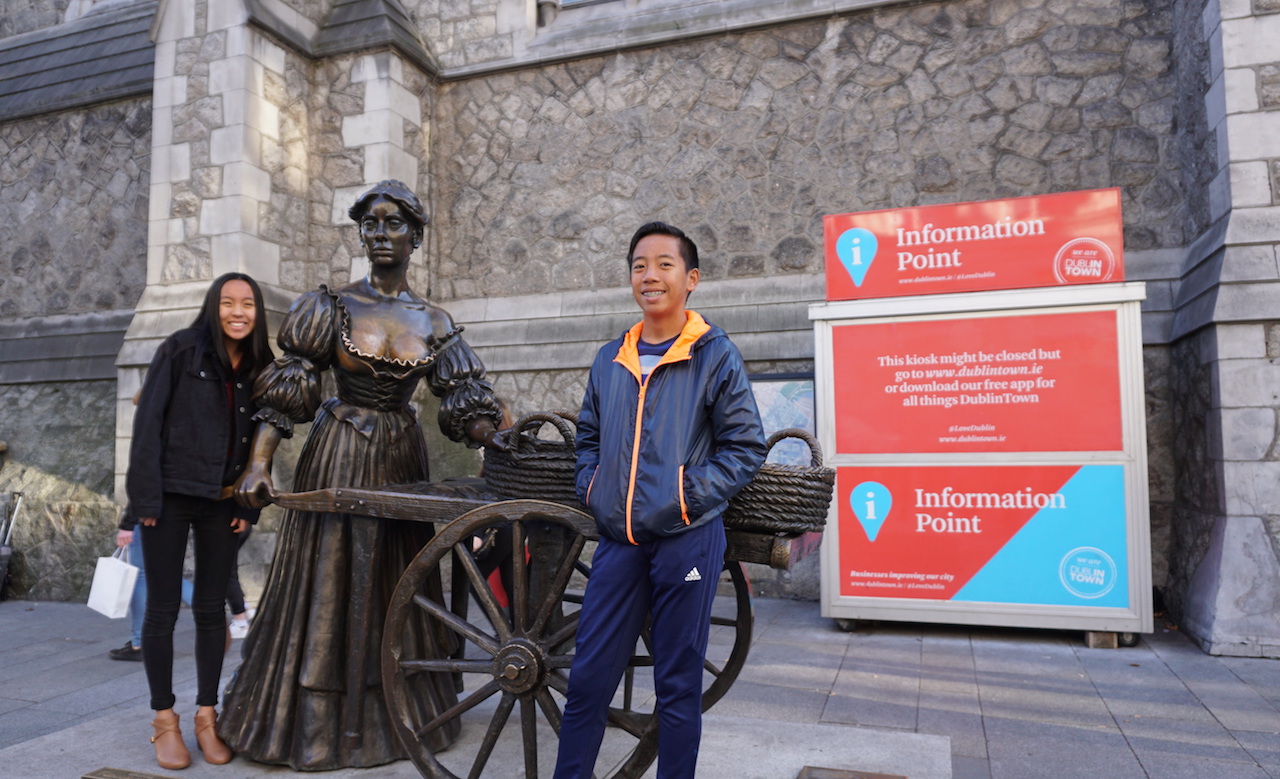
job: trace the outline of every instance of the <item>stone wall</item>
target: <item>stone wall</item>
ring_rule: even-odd
[[[150,173],[150,99],[117,102],[0,124],[0,247],[0,325],[36,333],[61,328],[88,330],[136,304],[145,284],[146,215]],[[110,381],[83,379],[85,340],[74,337],[64,343],[52,337],[46,359],[54,364],[31,372],[44,377],[0,384],[0,439],[9,445],[0,474],[0,499],[20,490],[26,496],[14,534],[13,590],[20,595],[42,599],[76,599],[86,597],[94,558],[111,551],[118,512],[113,493],[116,386]]]
[[[149,181],[151,101],[136,99],[0,124],[0,247],[0,319],[87,313],[132,308],[145,286],[146,216]]]
[[[821,271],[819,214],[1112,186],[1122,187],[1127,251],[1183,246],[1189,238],[1185,204],[1179,193],[1180,161],[1172,130],[1175,82],[1170,59],[1170,14],[1162,2],[1063,6],[1027,0],[1014,3],[963,2],[892,8],[443,84],[438,112],[452,131],[439,134],[437,296],[443,299],[616,286],[617,267],[601,258],[620,257],[636,224],[663,217],[690,229],[709,255],[703,278],[762,277]]]
[[[12,592],[20,597],[53,600],[86,599],[96,557],[111,553],[120,510],[112,500],[113,443],[115,426],[114,383],[109,381],[52,384],[0,385],[0,435],[10,447],[0,468],[0,510],[7,510],[11,492],[21,491],[25,498],[13,532]]]
[[[0,0],[0,39],[14,35],[55,26],[63,21],[63,15],[71,0]]]

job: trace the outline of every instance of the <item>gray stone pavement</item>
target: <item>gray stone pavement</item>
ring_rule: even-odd
[[[739,678],[706,717],[699,775],[713,779],[793,779],[804,765],[911,776],[1010,779],[1070,776],[1240,778],[1280,777],[1280,660],[1208,657],[1175,630],[1160,629],[1133,649],[1086,649],[1080,633],[885,623],[868,624],[851,633],[840,632],[811,602],[756,599],[752,651]],[[238,758],[226,767],[208,766],[196,756],[191,768],[175,773],[156,768],[147,738],[149,714],[142,664],[110,661],[105,653],[127,638],[126,622],[107,620],[79,604],[13,601],[0,603],[0,777],[74,777],[104,767],[184,777],[259,777],[291,773]],[[188,732],[194,697],[191,620],[185,610],[179,623],[175,685]],[[457,774],[475,750],[487,713],[482,706],[465,724],[462,740],[439,759]],[[484,776],[521,776],[519,748],[504,738]],[[370,769],[327,772],[326,777],[417,777],[410,762]],[[546,777],[554,748],[550,736],[540,760]],[[712,655],[725,646],[730,636],[713,634]],[[226,666],[229,674],[237,656],[234,648]]]

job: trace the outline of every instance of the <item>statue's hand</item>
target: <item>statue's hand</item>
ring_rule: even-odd
[[[261,508],[276,499],[271,476],[266,467],[251,463],[245,473],[237,482],[234,488],[235,499],[240,505],[250,508]]]
[[[483,441],[483,445],[487,448],[504,451],[511,451],[515,439],[516,431],[512,428],[508,428],[503,430],[491,429],[485,435]]]

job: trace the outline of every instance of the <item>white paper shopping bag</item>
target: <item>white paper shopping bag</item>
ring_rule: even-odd
[[[90,608],[113,619],[126,617],[138,574],[138,568],[127,561],[128,553],[126,547],[119,547],[112,556],[98,558],[88,602]]]

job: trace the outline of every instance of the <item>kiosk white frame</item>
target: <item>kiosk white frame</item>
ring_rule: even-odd
[[[815,397],[818,413],[818,437],[829,467],[853,466],[1090,465],[1118,465],[1123,466],[1129,603],[1128,608],[971,602],[932,599],[849,596],[840,594],[839,538],[842,532],[835,500],[830,508],[822,547],[821,612],[824,617],[1123,632],[1150,632],[1153,628],[1146,431],[1140,305],[1145,296],[1145,284],[1130,282],[868,299],[811,304],[808,314],[815,327]],[[982,316],[1080,312],[1116,311],[1122,435],[1122,451],[859,454],[842,453],[836,448],[838,416],[835,406],[833,327],[870,322],[945,320]]]

